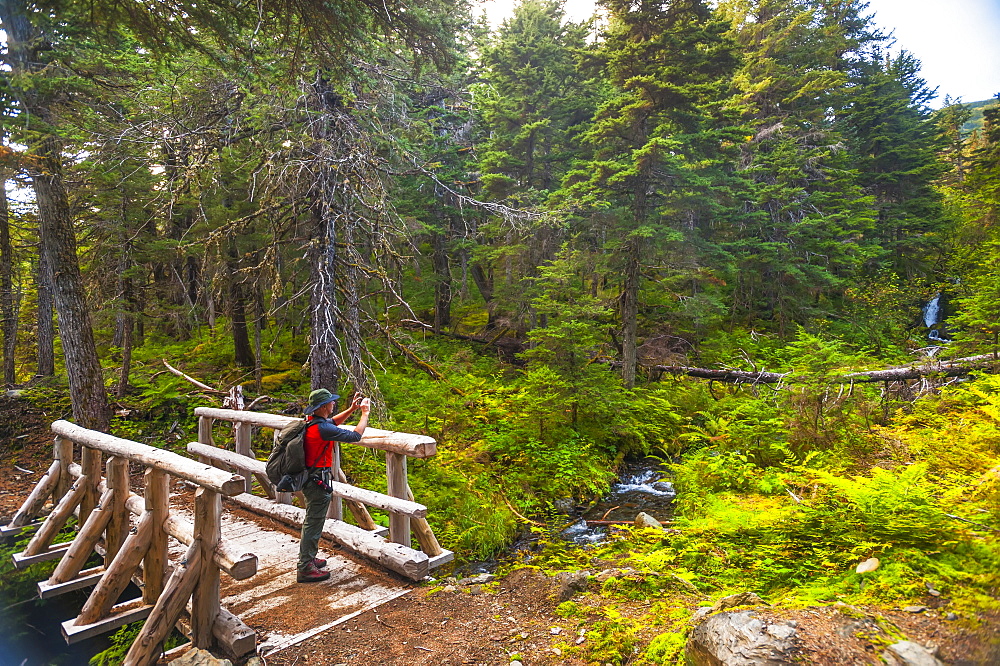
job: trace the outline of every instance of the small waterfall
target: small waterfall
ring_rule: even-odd
[[[938,292],[923,308],[923,318],[926,328],[932,328],[941,321],[940,314],[940,304],[941,292]]]

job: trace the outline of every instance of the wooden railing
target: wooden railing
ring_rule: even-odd
[[[437,454],[434,438],[368,427],[358,446],[385,451],[387,472],[387,492],[383,494],[351,485],[341,467],[341,443],[335,443],[332,450],[333,494],[324,535],[354,551],[377,561],[387,567],[414,579],[424,578],[428,571],[453,559],[453,553],[441,547],[426,519],[426,507],[415,502],[407,480],[407,458],[426,458]],[[291,506],[291,493],[277,493],[265,474],[265,463],[254,458],[251,447],[252,426],[272,429],[275,439],[280,430],[300,419],[272,414],[211,408],[197,408],[199,442],[188,444],[188,451],[203,461],[241,471],[246,479],[246,494],[237,496],[234,500],[252,509],[292,523],[302,520]],[[216,419],[235,424],[234,452],[215,447],[212,432]],[[386,544],[380,537],[381,531],[366,510],[369,505],[389,512],[389,542],[397,547]],[[252,479],[256,479],[271,502],[250,494]],[[343,522],[343,503],[347,505],[358,527]],[[420,552],[411,550],[411,532],[419,544]]]
[[[144,665],[156,662],[163,643],[190,603],[191,645],[206,649],[217,643],[235,657],[253,651],[257,642],[254,632],[220,605],[220,570],[239,580],[253,576],[257,570],[257,556],[233,552],[221,538],[222,497],[244,492],[246,479],[171,452],[83,428],[62,420],[51,424],[55,435],[54,462],[8,525],[0,530],[5,536],[27,529],[37,529],[24,551],[13,556],[19,569],[40,561],[60,559],[49,579],[38,584],[39,596],[46,598],[76,589],[95,586],[77,617],[62,624],[65,638],[70,644],[145,618],[146,622],[125,658],[125,665]],[[194,485],[193,523],[171,512],[168,496],[172,476]],[[167,557],[168,535],[188,547],[179,565],[171,567]],[[143,496],[130,491],[129,463],[143,466]],[[75,513],[80,527],[70,542],[53,544],[54,539]],[[142,597],[115,604],[131,580],[141,582]],[[87,569],[83,568],[93,552],[103,553],[103,564]],[[33,523],[50,497],[54,508],[43,521]],[[81,464],[73,463],[73,443],[81,446]],[[135,526],[130,528],[129,513],[139,517]]]

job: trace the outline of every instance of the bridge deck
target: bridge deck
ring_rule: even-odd
[[[265,654],[293,645],[364,612],[409,592],[413,586],[400,578],[351,554],[340,552],[335,545],[322,538],[319,556],[328,559],[327,569],[332,573],[329,580],[317,583],[301,584],[296,582],[296,567],[299,545],[298,535],[293,529],[225,502],[221,537],[239,551],[256,554],[258,558],[258,573],[249,579],[237,581],[223,574],[221,578],[221,605],[257,632],[258,652]],[[171,559],[183,556],[183,546],[171,540]],[[184,516],[190,503],[180,500],[171,511]]]

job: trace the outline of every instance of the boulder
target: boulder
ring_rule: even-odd
[[[881,655],[884,661],[890,666],[942,666],[942,662],[935,657],[931,652],[919,644],[909,641],[900,641],[888,647]]]
[[[469,577],[463,578],[457,581],[457,585],[480,585],[488,583],[494,580],[495,576],[489,573],[482,573]]]
[[[555,578],[558,586],[556,594],[556,597],[559,602],[563,602],[572,598],[575,594],[586,591],[589,584],[590,571],[585,570],[581,571],[565,572],[556,575]]]
[[[634,526],[640,528],[651,528],[662,529],[662,524],[657,520],[655,518],[644,512],[640,512],[634,519]]]
[[[721,598],[714,603],[710,610],[711,612],[715,612],[739,606],[752,606],[769,605],[756,594],[752,592],[744,592]]]
[[[685,648],[686,661],[692,666],[775,666],[792,662],[791,652],[795,643],[796,629],[793,623],[764,621],[757,617],[753,611],[723,612],[710,616],[693,629]]]
[[[232,662],[227,659],[218,659],[209,652],[200,648],[194,648],[186,652],[180,657],[170,662],[170,666],[232,666]]]

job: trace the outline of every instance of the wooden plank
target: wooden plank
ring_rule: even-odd
[[[20,527],[27,524],[38,515],[48,498],[53,492],[60,479],[60,465],[59,461],[53,461],[47,471],[34,487],[22,505],[9,522],[8,528]]]
[[[163,642],[170,633],[185,607],[186,603],[198,581],[201,570],[201,562],[202,544],[196,540],[189,548],[180,566],[176,567],[148,618],[129,650],[123,662],[124,666],[146,666],[154,660]]]
[[[12,527],[10,526],[6,526],[0,527],[0,537],[6,537],[15,536],[23,532],[34,531],[42,525],[44,524],[44,520],[25,525]]]
[[[169,515],[169,475],[162,470],[147,467],[144,474],[144,509],[150,515],[152,523],[149,545],[143,560],[143,601],[148,604],[154,604],[164,589],[167,562],[167,533],[163,527]]]
[[[429,558],[428,563],[428,568],[431,570],[438,568],[454,560],[454,552],[447,550],[442,550],[442,553]]]
[[[66,582],[76,577],[82,570],[87,560],[94,551],[94,547],[103,534],[112,514],[112,498],[116,491],[108,489],[103,495],[73,540],[71,546],[48,579],[48,584],[53,585]],[[81,505],[81,515],[83,510]]]
[[[99,495],[98,490],[98,485],[101,479],[102,455],[100,451],[86,446],[82,448],[81,458],[82,476],[84,486],[84,491],[80,503],[80,513],[79,518],[80,524],[84,524],[97,504]]]
[[[253,576],[257,573],[257,556],[252,553],[247,553],[233,547],[225,541],[220,541],[215,551],[214,558],[215,563],[229,575],[236,580],[243,580]],[[192,522],[174,515],[170,513],[164,523],[164,528],[167,533],[185,545],[190,545],[194,538],[194,526]],[[127,510],[136,515],[141,515],[144,511],[143,498],[133,494],[126,502]]]
[[[102,565],[81,571],[76,577],[64,582],[57,583],[53,583],[49,581],[42,581],[37,584],[38,594],[41,599],[48,599],[75,590],[96,585],[104,575],[104,567]]]
[[[149,545],[152,529],[152,515],[146,512],[140,519],[134,534],[130,534],[117,555],[107,568],[106,573],[86,602],[74,623],[79,626],[94,624],[107,615],[114,603],[130,582],[132,574],[136,571]]]
[[[210,648],[213,640],[212,630],[219,612],[220,604],[220,581],[219,570],[210,557],[220,540],[222,507],[221,496],[217,493],[201,487],[195,493],[195,543],[201,543],[201,569],[192,599],[192,641],[197,648]]]
[[[141,598],[116,605],[112,608],[107,616],[95,622],[81,625],[74,624],[75,620],[68,620],[62,623],[62,632],[67,644],[73,644],[101,634],[115,630],[127,624],[148,618],[154,607],[142,603]]]
[[[109,454],[123,457],[166,472],[174,476],[188,480],[198,485],[212,489],[225,495],[238,494],[244,490],[245,484],[243,478],[194,461],[178,454],[116,437],[107,434],[89,430],[63,420],[57,420],[52,425],[53,431],[60,435]]]
[[[40,552],[30,555],[25,551],[13,554],[12,559],[16,569],[23,569],[35,563],[57,559],[62,557],[71,546],[72,542],[55,544]]]
[[[389,431],[368,427],[358,445],[370,448],[396,452],[411,457],[426,458],[436,454],[436,440],[427,436],[393,431]],[[300,419],[293,417],[264,413],[201,407],[195,409],[195,415],[234,422],[242,422],[278,430]],[[352,426],[341,426],[350,429]]]
[[[406,457],[402,454],[387,452],[386,457],[387,479],[387,494],[395,498],[406,500],[408,486]],[[389,527],[389,537],[391,541],[409,547],[411,543],[410,526],[409,516],[396,510],[390,510]]]
[[[421,580],[428,575],[428,558],[426,554],[399,544],[390,542],[373,533],[341,521],[327,520],[324,525],[323,533],[324,537],[340,544],[350,551],[373,561],[412,580]],[[241,494],[230,499],[236,503],[252,511],[275,519],[294,527],[301,527],[305,513],[304,509],[288,505],[280,504],[248,494]]]

